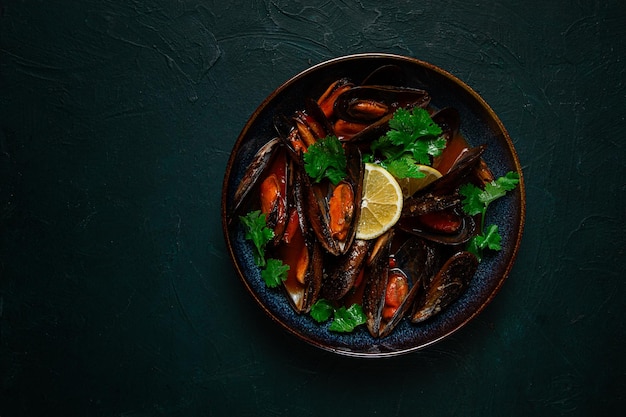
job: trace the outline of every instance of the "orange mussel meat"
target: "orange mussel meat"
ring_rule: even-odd
[[[339,240],[345,240],[347,236],[349,228],[351,227],[355,209],[354,192],[350,184],[346,182],[341,182],[334,190],[329,202],[330,228],[333,237]]]

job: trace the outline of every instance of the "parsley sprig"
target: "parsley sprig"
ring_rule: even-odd
[[[471,239],[467,249],[481,259],[485,249],[497,250],[501,250],[501,237],[497,225],[493,224],[485,227],[485,217],[489,204],[505,195],[509,191],[513,190],[519,182],[519,173],[511,171],[500,177],[486,184],[484,190],[472,184],[465,184],[459,189],[459,193],[464,197],[463,202],[463,210],[469,215],[481,215],[480,229],[480,233]]]
[[[265,250],[267,243],[273,239],[274,235],[274,231],[266,226],[266,215],[259,210],[248,212],[245,216],[240,216],[240,219],[246,227],[245,239],[251,240],[255,247],[254,260],[256,265],[262,267],[266,265],[265,254]]]
[[[333,317],[332,321],[329,326],[329,331],[342,332],[351,332],[358,326],[366,322],[366,317],[363,312],[362,307],[358,304],[353,304],[347,308],[344,306],[336,308],[326,299],[319,299],[311,308],[310,314],[313,319],[320,323],[325,322]]]
[[[284,282],[287,278],[287,274],[290,268],[289,265],[283,263],[281,260],[270,258],[267,262],[266,268],[261,271],[261,276],[264,281],[269,288],[273,288],[277,287]]]
[[[427,110],[417,107],[410,110],[400,108],[396,110],[389,122],[389,129],[386,134],[373,142],[371,146],[372,155],[366,155],[366,161],[370,162],[375,159],[374,154],[378,153],[382,157],[380,164],[397,178],[420,178],[426,175],[418,169],[417,164],[431,165],[431,158],[440,155],[446,145],[446,140],[441,135],[443,129],[432,120]]]
[[[346,168],[347,160],[342,144],[336,136],[329,136],[319,140],[308,147],[306,152],[303,154],[305,171],[315,182],[319,182],[324,178],[328,178],[335,185],[347,176]]]
[[[255,249],[254,254],[254,263],[261,268],[261,276],[268,287],[273,288],[278,286],[287,279],[287,273],[289,269],[289,265],[284,264],[281,260],[270,258],[266,260],[265,256],[267,244],[274,238],[274,234],[273,230],[267,227],[266,219],[266,215],[259,210],[248,212],[245,216],[240,216],[240,219],[246,227],[245,239],[252,241]]]

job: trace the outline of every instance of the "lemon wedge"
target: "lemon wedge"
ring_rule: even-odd
[[[406,178],[398,179],[397,181],[400,186],[402,190],[403,195],[405,198],[413,195],[414,193],[423,188],[442,176],[442,174],[437,170],[427,165],[418,165],[419,170],[425,174],[425,177],[417,178]]]
[[[356,238],[364,240],[374,239],[380,236],[390,229],[399,219],[402,211],[403,199],[403,194],[400,186],[397,181],[387,170],[376,164],[366,163],[365,168],[362,199],[361,204],[361,213],[357,227]]]

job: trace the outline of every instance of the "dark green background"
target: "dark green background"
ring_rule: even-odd
[[[287,415],[593,416],[622,414],[626,398],[624,269],[625,225],[626,2],[620,1],[397,1],[345,0],[309,1],[113,0],[0,1],[0,417],[52,415],[99,416]],[[304,344],[272,323],[255,304],[236,275],[225,248],[220,219],[221,185],[230,150],[251,112],[282,82],[309,66],[340,55],[373,51],[403,54],[431,62],[458,76],[483,96],[501,118],[518,150],[527,186],[526,227],[518,259],[501,292],[479,317],[449,338],[424,351],[387,360],[358,360],[332,355]]]

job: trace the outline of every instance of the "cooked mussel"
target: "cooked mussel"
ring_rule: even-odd
[[[281,142],[278,138],[273,138],[266,143],[257,151],[248,167],[244,173],[242,178],[235,191],[233,199],[234,212],[239,213],[249,197],[262,176],[267,172],[268,168],[274,160],[276,155],[280,152]]]
[[[301,313],[308,312],[313,304],[318,298],[321,287],[323,274],[323,251],[319,243],[310,233],[302,201],[302,191],[301,182],[297,177],[293,185],[293,198],[291,199],[294,203],[289,210],[289,220],[280,243],[273,248],[272,253],[274,257],[283,261],[289,268],[286,281],[283,286],[290,302],[296,312]]]
[[[429,279],[433,273],[435,264],[439,258],[439,247],[434,244],[418,237],[406,237],[396,234],[401,239],[401,243],[391,242],[381,253],[367,273],[363,301],[363,309],[366,315],[368,330],[373,337],[385,337],[396,327],[413,304],[413,300],[423,287],[423,282]],[[396,245],[400,246],[394,249]]]
[[[264,145],[257,153],[245,173],[234,195],[234,214],[242,214],[245,210],[259,209],[266,217],[267,226],[273,230],[275,244],[281,239],[287,223],[287,209],[290,203],[289,198],[291,181],[289,177],[291,170],[288,166],[292,163],[285,149],[276,137]]]
[[[482,155],[486,149],[486,145],[479,146],[466,149],[457,159],[449,171],[420,191],[422,194],[431,193],[441,195],[454,193],[462,184],[472,181],[475,177],[476,169],[479,165]]]
[[[476,224],[474,219],[463,212],[460,206],[461,199],[458,194],[443,195],[441,196],[430,193],[406,199],[403,208],[403,213],[397,225],[398,228],[408,233],[422,237],[431,241],[447,245],[460,245],[468,242],[476,232]]]
[[[329,267],[322,284],[321,297],[332,301],[339,300],[344,297],[347,293],[357,285],[359,277],[362,273],[366,265],[366,260],[369,256],[369,252],[373,244],[374,240],[365,240],[355,239],[349,249],[346,253],[328,261]]]
[[[364,167],[359,149],[354,146],[345,146],[347,165],[347,177],[336,185],[325,179],[319,183],[315,183],[306,175],[302,175],[304,186],[304,200],[307,205],[308,218],[312,229],[317,238],[328,252],[336,256],[346,253],[353,241],[356,234],[356,227],[360,213],[362,189],[363,185]]]
[[[390,334],[410,309],[416,296],[422,291],[424,284],[432,275],[435,267],[440,257],[440,247],[426,240],[413,237],[406,241],[393,257],[385,293],[384,304],[382,311],[379,328],[379,337],[384,337]]]
[[[459,298],[467,288],[478,267],[479,262],[475,255],[466,251],[460,251],[451,256],[427,285],[425,291],[416,298],[413,307],[410,318],[413,323],[418,323],[426,320],[437,314]]]
[[[320,108],[324,114],[328,119],[332,118],[334,114],[335,103],[337,99],[343,92],[347,91],[353,87],[354,83],[350,79],[346,78],[342,78],[329,85],[323,94],[318,98],[317,103]]]
[[[375,85],[365,85],[352,88],[340,94],[335,103],[335,109],[334,113],[337,118],[350,122],[359,123],[371,123],[382,118],[400,108],[427,107],[430,101],[430,95],[424,90],[413,88]]]
[[[389,120],[393,117],[393,113],[389,113],[373,123],[354,123],[338,120],[335,124],[335,130],[339,138],[344,141],[348,141],[355,144],[362,145],[367,145],[384,135],[389,129]],[[345,126],[352,128],[348,131]]]
[[[420,236],[436,242],[448,245],[459,245],[468,242],[476,232],[476,223],[474,218],[464,213],[461,206],[461,198],[458,192],[460,186],[475,177],[476,170],[486,146],[481,146],[468,149],[455,164],[450,171],[424,188],[405,200],[402,216],[397,226],[403,231]]]
[[[334,134],[332,125],[318,104],[313,99],[305,100],[305,109],[296,111],[292,116],[288,117],[282,113],[274,116],[274,127],[278,134],[278,138],[281,139],[293,156],[295,161],[299,160],[298,156],[305,152],[309,146],[321,139]]]
[[[393,229],[378,238],[378,244],[377,249],[370,259],[370,262],[365,271],[365,281],[363,285],[362,306],[363,311],[366,317],[366,325],[370,334],[374,337],[378,337],[380,326],[380,319],[384,305],[384,297],[387,280],[389,273],[389,259],[394,232]]]

